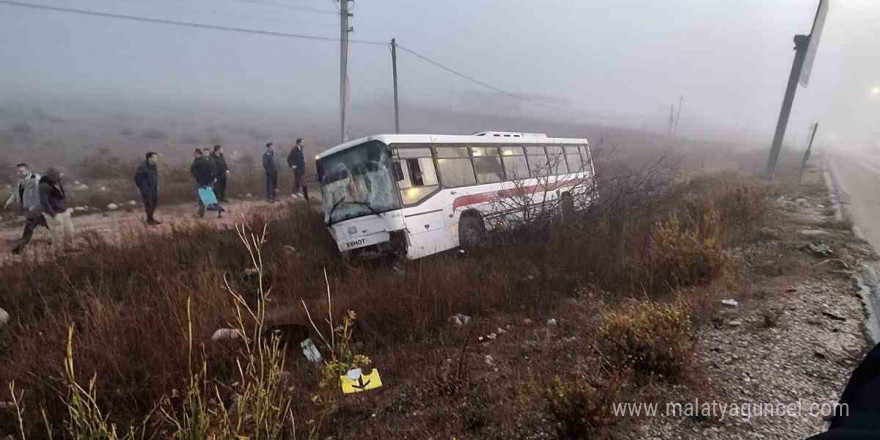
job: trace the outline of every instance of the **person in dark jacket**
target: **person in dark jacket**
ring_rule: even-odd
[[[220,202],[227,202],[225,194],[229,169],[223,153],[221,145],[215,145],[212,153],[210,157],[215,166],[216,176],[216,181],[214,185],[214,189],[216,196]]]
[[[303,149],[303,142],[302,138],[297,138],[294,146],[287,157],[287,162],[294,174],[294,180],[292,194],[295,199],[303,196],[303,177],[305,173],[305,163]]]
[[[196,181],[196,186],[197,198],[199,205],[198,216],[203,218],[206,208],[199,194],[199,190],[206,187],[212,189],[216,179],[216,168],[209,156],[210,149],[201,150],[197,148],[194,152],[194,160],[190,170]],[[211,208],[216,208],[220,217],[225,210],[217,201],[216,206],[212,205]]]
[[[280,161],[273,148],[273,143],[266,143],[266,150],[262,157],[262,162],[266,177],[266,198],[268,202],[276,202],[278,175],[281,169]]]
[[[40,202],[43,214],[49,224],[51,224],[50,228],[53,232],[53,244],[57,247],[72,247],[74,243],[74,228],[71,216],[72,210],[67,207],[66,200],[66,193],[61,182],[61,173],[57,170],[53,168],[49,168],[44,176],[40,178],[39,185],[39,194]]]
[[[137,169],[134,179],[136,185],[142,197],[146,213],[147,221],[147,225],[152,226],[158,225],[162,223],[154,219],[154,212],[158,204],[158,177],[157,164],[158,155],[154,152],[148,152],[145,156],[145,160]]]
[[[873,439],[880,438],[880,420],[877,416],[880,412],[880,344],[876,344],[852,373],[837,405],[830,410],[830,423],[826,432],[809,438],[809,440],[844,440]]]

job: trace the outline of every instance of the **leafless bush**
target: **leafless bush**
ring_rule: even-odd
[[[550,156],[545,164],[532,171],[538,176],[530,180],[515,180],[509,183],[510,188],[501,189],[498,199],[492,203],[491,212],[504,213],[500,215],[491,215],[488,219],[489,224],[498,232],[536,234],[545,233],[552,223],[564,215],[571,215],[577,207],[587,206],[596,196],[596,188],[594,180],[587,169],[587,177],[565,180],[558,176],[565,165],[561,156]]]
[[[635,302],[625,304],[622,311],[604,314],[597,337],[599,348],[616,367],[631,368],[636,372],[645,375],[658,375],[662,377],[675,378],[680,376],[690,361],[693,353],[693,341],[687,307],[681,302],[666,304],[651,302]]]
[[[617,373],[603,380],[600,375],[573,374],[561,377],[556,375],[547,392],[550,412],[558,423],[561,438],[568,439],[582,439],[589,438],[601,427],[613,425],[617,418],[612,412],[613,405],[621,401],[626,381],[625,373]]]

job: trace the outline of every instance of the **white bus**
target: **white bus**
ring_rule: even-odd
[[[344,255],[367,256],[393,253],[415,259],[458,247],[466,248],[478,241],[485,232],[499,224],[498,219],[523,214],[516,212],[517,201],[524,197],[541,205],[552,203],[588,203],[576,193],[576,188],[590,187],[595,173],[587,139],[550,138],[543,134],[485,132],[471,135],[376,135],[348,142],[324,151],[316,157],[318,177],[322,187],[324,219],[339,249]]]

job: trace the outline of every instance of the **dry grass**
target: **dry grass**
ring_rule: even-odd
[[[562,439],[579,439],[588,438],[598,429],[615,424],[618,418],[612,413],[612,405],[621,401],[624,394],[624,390],[627,380],[625,372],[612,375],[610,379],[603,380],[601,376],[582,374],[573,374],[564,378],[556,376],[547,392],[550,412],[559,423],[559,434]]]
[[[600,179],[601,198],[591,207],[566,223],[556,222],[539,234],[528,230],[510,231],[494,245],[466,256],[442,255],[407,264],[401,274],[380,262],[342,265],[318,213],[290,210],[276,219],[256,218],[248,220],[254,231],[266,227],[267,237],[263,250],[265,288],[273,292],[267,311],[267,325],[309,323],[299,299],[304,299],[313,316],[330,316],[340,322],[346,310],[357,310],[357,347],[388,353],[432,338],[454,313],[479,317],[501,312],[544,313],[583,286],[605,294],[611,305],[619,295],[640,292],[657,301],[667,297],[680,286],[707,283],[724,269],[723,249],[759,225],[766,190],[731,176],[676,183],[670,168],[655,164],[639,170],[612,167]],[[243,270],[249,261],[234,230],[176,229],[168,237],[131,236],[121,248],[93,240],[81,254],[62,257],[52,262],[0,268],[6,291],[0,305],[11,313],[14,321],[0,337],[0,347],[8,360],[0,365],[0,380],[14,381],[27,400],[22,417],[27,426],[39,426],[42,406],[51,420],[63,420],[68,408],[58,396],[64,385],[63,361],[68,326],[77,326],[72,345],[78,356],[77,380],[83,383],[95,374],[97,403],[106,410],[107,422],[127,426],[138,423],[174,390],[188,390],[191,374],[188,333],[205,362],[202,381],[228,387],[240,380],[233,351],[209,341],[212,331],[235,321],[235,308],[224,285],[224,275],[246,301],[254,302],[261,292]],[[649,352],[620,364],[672,376],[686,357],[685,342],[690,336],[685,312],[663,304],[628,305],[621,314],[606,316],[605,337],[624,354],[635,355],[638,348]],[[334,411],[314,406],[311,402],[321,378],[308,369],[298,353],[289,353],[287,360],[295,385],[291,410],[309,420]],[[327,270],[329,287],[335,294],[332,315],[326,306],[323,269]],[[15,432],[16,418],[2,418],[0,431]],[[482,424],[479,413],[465,417],[475,430]],[[671,263],[660,250],[688,255]],[[647,337],[654,329],[663,332],[656,340]],[[662,229],[664,241],[654,236]]]
[[[616,369],[624,369],[629,368],[642,375],[677,379],[688,366],[693,353],[692,329],[687,307],[682,302],[668,303],[659,303],[647,301],[627,303],[621,310],[604,315],[598,333],[598,346]]]

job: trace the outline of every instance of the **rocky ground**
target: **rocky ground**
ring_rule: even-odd
[[[733,257],[757,272],[746,295],[740,295],[737,307],[725,306],[713,324],[699,333],[695,367],[704,379],[699,389],[684,387],[674,389],[675,400],[684,403],[699,397],[700,402],[780,404],[800,403],[803,410],[791,414],[744,417],[657,417],[644,420],[644,424],[628,438],[662,439],[699,437],[706,439],[801,439],[823,431],[826,423],[821,415],[812,414],[808,404],[836,404],[852,371],[870,346],[865,337],[864,312],[854,278],[859,262],[877,259],[866,243],[856,238],[847,224],[835,219],[834,208],[818,167],[809,170],[802,185],[786,187],[775,203],[779,213],[778,221],[761,232],[765,239],[759,245],[735,251]]]

